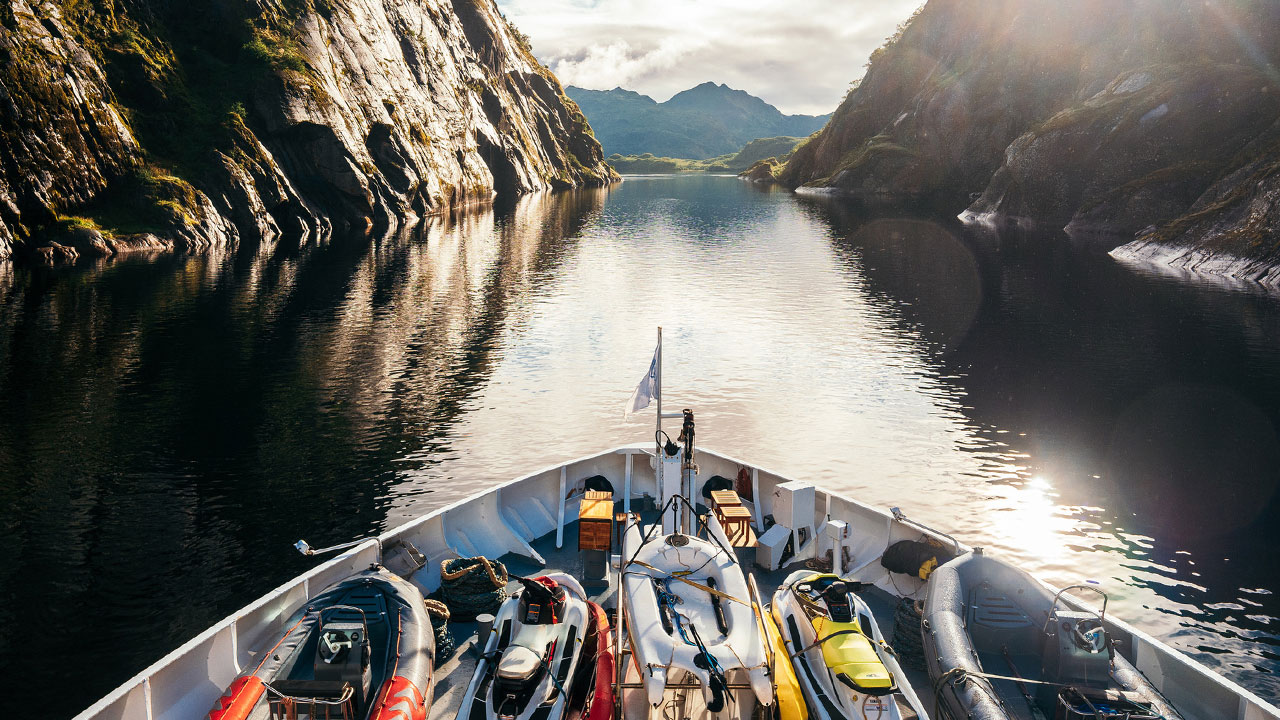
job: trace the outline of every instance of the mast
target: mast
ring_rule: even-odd
[[[656,425],[655,438],[656,452],[655,456],[658,460],[658,487],[661,488],[661,471],[662,445],[659,438],[662,427],[662,328],[660,325],[657,329],[657,348],[656,353],[657,357],[654,392],[656,399]]]

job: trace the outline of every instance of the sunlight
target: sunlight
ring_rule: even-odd
[[[1280,87],[1280,73],[1271,60],[1245,30],[1239,20],[1230,13],[1228,9],[1220,1],[1214,0],[1205,4],[1218,18],[1225,28],[1231,33],[1253,63],[1274,84]]]
[[[1073,533],[1076,525],[1074,519],[1064,514],[1056,501],[1057,495],[1052,483],[1044,476],[1034,476],[1022,485],[997,488],[1003,493],[992,498],[989,508],[992,513],[1002,513],[1003,522],[994,525],[1002,546],[1013,549],[1020,555],[1034,560],[1039,567],[1058,571],[1070,563],[1070,557],[1063,539]]]

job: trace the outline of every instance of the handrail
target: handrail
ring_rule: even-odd
[[[329,707],[339,707],[343,720],[354,720],[355,707],[352,701],[355,691],[353,686],[348,683],[344,685],[342,694],[336,699],[287,695],[264,681],[263,685],[268,692],[269,715],[273,720],[278,717],[287,720],[291,720],[297,717],[297,706],[302,705],[308,706],[307,715],[312,718],[316,717],[316,705],[327,707],[324,712],[326,720],[330,717]],[[275,695],[278,699],[278,703],[271,700],[271,695]],[[277,703],[279,707],[279,715],[277,715]]]
[[[289,700],[295,702],[305,702],[314,704],[333,705],[340,705],[345,703],[353,697],[354,693],[354,688],[349,684],[343,689],[343,693],[336,699],[329,699],[313,697],[294,696],[283,693],[265,681],[262,684],[266,689],[280,698]]]
[[[893,519],[901,523],[913,526],[917,528],[946,538],[953,543],[955,553],[957,556],[961,554],[961,549],[960,544],[956,538],[949,534],[910,519],[897,507],[893,507],[889,509],[892,514]]]
[[[1067,586],[1059,590],[1054,596],[1048,616],[1042,630],[1043,633],[1047,633],[1055,610],[1058,603],[1062,596],[1069,591],[1077,589],[1089,590],[1094,592],[1101,596],[1103,600],[1101,612],[1098,616],[1100,622],[1105,623],[1105,615],[1107,604],[1109,599],[1107,594],[1102,590],[1096,586],[1084,584],[1076,584]]]
[[[332,610],[343,610],[354,611],[360,614],[362,623],[367,627],[368,623],[367,619],[367,615],[363,609],[352,605],[329,605],[318,610],[318,619],[321,626],[324,626],[324,612]]]

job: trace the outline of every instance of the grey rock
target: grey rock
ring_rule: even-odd
[[[535,61],[490,0],[325,0],[292,17],[270,0],[208,0],[205,9],[234,21],[244,12],[286,35],[300,60],[272,71],[228,122],[228,139],[196,166],[171,171],[186,179],[163,182],[169,198],[157,221],[160,244],[189,252],[213,247],[270,246],[287,237],[302,243],[340,231],[389,228],[466,203],[560,187],[600,184],[616,181],[583,117],[552,75]],[[129,125],[148,108],[129,108],[112,88],[138,81],[79,44],[57,2],[12,0],[12,26],[0,35],[0,153],[9,161],[0,166],[0,258],[40,245],[59,217],[94,211],[130,173],[153,162]],[[114,22],[130,22],[158,54],[166,51],[165,14],[195,11],[163,0],[140,0],[114,6]],[[96,255],[112,241],[86,244]],[[202,78],[189,72],[185,82],[198,83]]]
[[[1115,236],[1120,244],[1140,237],[1145,258],[1171,256],[1150,251],[1153,246],[1195,250],[1191,264],[1200,272],[1235,266],[1225,257],[1253,262],[1244,272],[1258,275],[1258,267],[1280,266],[1274,187],[1280,151],[1280,89],[1268,58],[1280,57],[1280,4],[1263,0],[1235,0],[1222,7],[1193,0],[1157,0],[1058,2],[1051,0],[995,0],[978,4],[955,0],[930,0],[901,33],[873,56],[865,76],[837,110],[828,126],[793,156],[779,177],[790,187],[897,201],[931,197],[949,203],[967,219],[1063,227],[1072,233]]]

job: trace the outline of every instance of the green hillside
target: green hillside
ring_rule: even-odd
[[[621,174],[679,173],[684,172],[731,173],[737,174],[745,171],[760,161],[775,158],[782,162],[788,159],[797,147],[805,138],[782,136],[753,140],[735,153],[730,153],[713,158],[700,160],[656,156],[652,153],[629,155],[613,154],[606,161]]]

